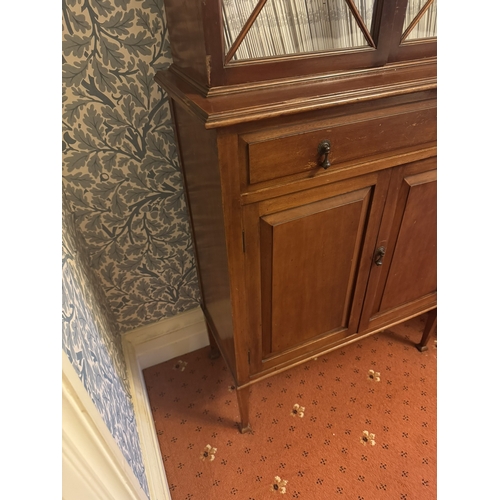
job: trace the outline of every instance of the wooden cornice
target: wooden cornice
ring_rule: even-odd
[[[305,79],[285,80],[215,89],[210,95],[205,96],[196,88],[174,70],[159,71],[154,79],[173,99],[204,121],[207,129],[231,126],[242,123],[347,104],[366,101],[437,89],[437,67],[435,58],[411,63],[387,65],[383,67],[338,74],[320,75]]]

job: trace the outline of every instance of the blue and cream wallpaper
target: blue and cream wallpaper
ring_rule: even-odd
[[[63,187],[78,230],[82,234],[90,259],[90,264],[97,274],[121,333],[146,324],[152,323],[197,306],[200,298],[186,208],[167,96],[153,80],[155,72],[171,62],[163,0],[63,0]]]
[[[88,266],[88,262],[79,242],[79,235],[74,228],[73,217],[63,204],[62,239],[62,347],[106,425],[138,480],[145,493],[149,495],[139,440],[135,416],[126,375],[126,371],[119,336],[114,333],[115,329],[112,318],[105,308],[101,290]]]

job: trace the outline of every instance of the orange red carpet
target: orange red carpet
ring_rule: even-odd
[[[238,407],[232,379],[222,358],[209,360],[208,347],[144,370],[144,375],[170,490],[172,500],[265,500],[270,499],[333,500],[430,500],[436,498],[436,370],[437,345],[434,338],[430,340],[428,352],[420,353],[414,346],[420,339],[425,319],[424,315],[311,361],[253,385],[250,399],[251,433],[243,435],[238,432]]]

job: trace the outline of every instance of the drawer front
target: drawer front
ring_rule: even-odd
[[[328,140],[331,146],[328,158],[330,165],[327,169],[335,169],[347,161],[367,159],[372,156],[435,141],[437,136],[436,107],[395,114],[361,119],[355,116],[344,117],[342,122],[334,123],[329,126],[313,130],[309,130],[299,133],[288,134],[284,132],[281,136],[266,138],[264,133],[241,136],[248,149],[248,180],[251,185],[295,174],[314,171],[323,171],[322,164],[325,158],[324,154],[319,153],[318,147],[322,141]]]

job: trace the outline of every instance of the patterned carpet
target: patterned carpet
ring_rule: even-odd
[[[251,433],[242,436],[237,429],[238,407],[232,380],[222,358],[213,361],[208,358],[208,347],[144,370],[144,374],[170,489],[172,500],[263,500],[277,498],[328,500],[334,499],[357,500],[425,500],[436,499],[436,371],[437,343],[431,337],[428,351],[421,353],[413,346],[420,340],[426,316],[424,315],[253,385],[250,399]]]

